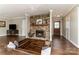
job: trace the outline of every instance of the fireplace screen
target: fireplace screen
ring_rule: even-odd
[[[36,37],[46,37],[44,35],[44,31],[42,30],[36,30]]]

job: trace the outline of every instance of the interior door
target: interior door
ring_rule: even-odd
[[[60,21],[55,21],[54,24],[54,35],[60,36]]]

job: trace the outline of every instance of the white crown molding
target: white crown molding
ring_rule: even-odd
[[[20,20],[25,19],[25,16],[20,16],[18,17],[0,17],[0,19],[4,20],[2,19],[6,20],[17,19],[22,19]]]

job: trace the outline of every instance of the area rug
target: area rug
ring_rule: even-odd
[[[35,54],[41,54],[42,47],[44,46],[45,42],[44,40],[32,39],[28,39],[30,38],[26,39],[25,39],[19,42],[19,48],[24,49],[24,51],[25,51]]]

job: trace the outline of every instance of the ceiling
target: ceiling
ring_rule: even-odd
[[[31,16],[34,15],[46,14],[50,12],[49,11],[51,8],[53,11],[53,17],[58,16],[56,15],[64,16],[75,6],[77,5],[71,4],[0,4],[0,17],[16,17],[25,16],[25,14],[27,14]]]

